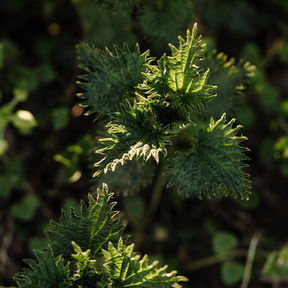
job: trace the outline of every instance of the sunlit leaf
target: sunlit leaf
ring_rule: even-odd
[[[152,265],[148,265],[148,258],[146,254],[140,261],[140,255],[133,255],[133,251],[134,245],[132,245],[125,247],[121,238],[120,239],[116,249],[111,242],[110,244],[109,242],[108,251],[102,250],[107,263],[105,265],[107,272],[110,277],[110,283],[112,288],[123,287],[121,288],[127,287],[154,288],[182,287],[177,282],[189,281],[186,277],[180,276],[176,276],[177,271],[173,271],[169,273],[166,272],[168,266],[157,269],[158,262],[156,260]]]

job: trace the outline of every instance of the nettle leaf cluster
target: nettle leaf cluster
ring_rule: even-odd
[[[248,158],[245,153],[249,149],[239,145],[247,137],[236,135],[242,126],[232,127],[235,118],[226,123],[226,114],[221,111],[222,102],[229,113],[239,101],[242,85],[251,75],[254,68],[247,63],[239,63],[235,66],[233,58],[229,60],[222,54],[206,53],[195,24],[192,31],[187,30],[187,40],[179,36],[179,48],[170,44],[171,56],[164,54],[159,60],[149,57],[149,50],[141,54],[138,44],[132,53],[125,44],[123,50],[116,47],[114,53],[108,50],[103,51],[85,44],[79,44],[77,47],[81,62],[80,67],[87,73],[81,77],[80,85],[86,92],[78,95],[84,99],[83,106],[89,107],[87,114],[96,113],[96,119],[106,122],[107,137],[100,140],[102,146],[95,153],[103,158],[96,162],[95,177],[111,171],[117,175],[117,168],[124,167],[125,171],[133,171],[136,176],[128,179],[131,183],[136,180],[135,191],[139,189],[141,179],[150,177],[137,172],[142,168],[146,175],[152,169],[146,169],[138,165],[140,158],[144,164],[150,159],[154,159],[157,164],[169,157],[164,175],[169,178],[168,187],[177,185],[179,194],[183,192],[188,196],[194,194],[200,198],[219,194],[239,196],[243,199],[248,199],[250,185],[249,176],[242,171]],[[178,283],[189,280],[183,276],[178,276],[176,271],[167,272],[167,266],[158,269],[156,261],[149,265],[147,255],[142,258],[133,252],[133,244],[126,246],[120,232],[122,226],[113,209],[115,203],[110,202],[113,193],[108,193],[108,186],[103,184],[102,190],[98,189],[96,199],[89,194],[89,207],[82,200],[79,215],[72,209],[69,214],[63,210],[59,223],[50,221],[55,230],[47,232],[51,243],[45,251],[34,250],[37,260],[24,260],[29,267],[18,273],[14,278],[20,288],[85,287],[108,288],[139,287],[156,288],[181,287]],[[188,143],[188,148],[177,152],[171,157],[168,147],[174,147],[174,138],[179,136]],[[207,126],[196,129],[201,113],[204,118],[212,116]],[[123,174],[118,173],[117,179],[124,179]],[[105,259],[99,266],[97,259]],[[114,1],[106,1],[108,6]],[[219,115],[219,120],[212,119]],[[131,167],[124,166],[131,162]]]
[[[133,159],[141,159],[145,164],[150,158],[159,163],[161,154],[164,157],[168,155],[167,150],[173,138],[185,133],[190,145],[187,151],[177,151],[176,156],[168,159],[169,163],[165,175],[171,177],[167,187],[178,185],[178,193],[185,192],[188,197],[194,192],[200,199],[204,193],[208,198],[221,192],[227,195],[239,196],[243,199],[248,199],[250,185],[249,176],[243,172],[244,162],[248,157],[243,153],[249,150],[239,145],[247,137],[236,135],[241,126],[233,127],[234,118],[226,125],[226,111],[221,110],[221,103],[225,103],[224,107],[230,112],[239,102],[240,94],[244,84],[255,68],[247,63],[234,64],[234,59],[229,60],[222,54],[211,53],[205,56],[204,46],[201,41],[201,36],[197,36],[197,28],[196,23],[192,31],[187,30],[187,40],[179,36],[180,44],[178,48],[170,44],[171,56],[165,54],[157,61],[153,58],[148,58],[149,50],[141,54],[137,45],[132,53],[125,44],[123,51],[116,46],[114,55],[107,49],[103,52],[96,48],[83,44],[77,46],[82,63],[80,67],[87,73],[79,84],[86,92],[78,95],[86,100],[82,104],[89,107],[88,114],[96,112],[96,118],[101,118],[107,120],[108,136],[100,140],[102,147],[95,152],[103,157],[95,165],[97,169],[95,176],[115,170],[117,166]],[[216,121],[211,117],[210,122],[206,128],[200,128],[195,136],[192,128],[202,112],[205,117],[209,116],[209,105],[211,108],[213,117],[220,115],[220,119]],[[209,74],[212,74],[215,85],[209,80]]]
[[[147,255],[140,260],[140,256],[133,252],[133,244],[126,246],[119,232],[123,226],[120,223],[116,216],[118,212],[113,211],[114,203],[109,201],[113,194],[108,192],[108,186],[104,183],[102,190],[98,189],[97,198],[89,194],[89,204],[88,208],[82,200],[78,216],[72,208],[69,215],[63,210],[59,223],[50,221],[55,230],[47,232],[52,243],[45,251],[34,250],[37,260],[31,259],[23,260],[30,266],[15,275],[14,279],[20,288],[37,288],[41,287],[46,288],[64,287],[91,288],[99,288],[104,287],[108,288],[131,287],[147,287],[154,288],[182,287],[177,283],[188,279],[183,276],[178,276],[176,271],[167,272],[167,265],[161,268],[157,268],[157,260],[149,265]],[[97,259],[105,257],[104,270],[99,268],[97,264]],[[108,277],[102,277],[106,273]]]

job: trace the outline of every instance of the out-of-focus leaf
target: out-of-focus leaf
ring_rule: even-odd
[[[5,38],[1,40],[3,57],[3,61],[7,61],[12,60],[16,58],[19,52],[18,53],[18,48],[16,46],[11,40]]]
[[[210,75],[207,81],[208,84],[217,86],[217,97],[207,104],[207,111],[203,111],[203,114],[208,118],[212,117],[215,118],[219,118],[224,112],[231,118],[243,100],[241,93],[244,88],[244,84],[248,82],[250,77],[254,76],[255,66],[251,65],[247,62],[239,61],[236,65],[234,59],[228,59],[224,53],[208,53],[204,59],[199,63],[199,67],[205,70],[210,69]]]
[[[235,284],[241,280],[243,278],[244,268],[243,264],[239,263],[235,261],[227,261],[221,265],[221,277],[223,281],[226,285],[231,285]]]
[[[28,195],[24,197],[24,199],[19,202],[12,205],[11,208],[11,215],[18,219],[22,221],[27,221],[31,220],[34,216],[37,209],[39,205],[38,201],[35,197],[31,195]]]
[[[23,102],[27,100],[28,98],[29,93],[26,89],[20,88],[19,89],[18,87],[14,89],[13,92],[14,96],[19,102]]]
[[[5,139],[1,138],[0,139],[0,156],[4,154],[5,154],[5,153],[8,149],[9,145],[7,141]],[[1,117],[0,119],[1,121]]]
[[[57,131],[58,131],[66,127],[69,121],[69,109],[66,107],[60,107],[52,110],[53,124],[54,130]]]
[[[139,25],[145,36],[153,42],[156,42],[156,44],[161,45],[171,43],[175,44],[178,35],[183,35],[187,26],[189,20],[191,20],[191,12],[193,11],[189,5],[190,3],[187,1],[175,1],[165,0],[163,1],[154,1],[143,7],[139,12]]]
[[[217,232],[217,233],[213,235],[212,242],[214,252],[218,254],[223,254],[227,252],[236,246],[238,243],[237,237],[234,234],[226,232]]]

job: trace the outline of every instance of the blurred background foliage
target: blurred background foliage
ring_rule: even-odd
[[[176,269],[191,280],[184,287],[239,287],[245,273],[247,253],[251,243],[257,243],[249,287],[288,287],[287,227],[288,179],[288,2],[284,0],[137,0],[107,1],[77,0],[12,0],[0,2],[0,227],[0,285],[15,285],[11,277],[23,267],[22,259],[33,257],[32,250],[46,247],[48,240],[42,230],[49,230],[49,219],[58,220],[61,206],[68,211],[72,205],[77,211],[80,198],[86,200],[88,191],[93,192],[105,182],[115,194],[115,199],[123,221],[126,225],[125,232],[131,235],[129,241],[134,242],[139,253],[148,253],[150,261],[159,260],[160,265],[169,264],[169,269]],[[243,125],[242,133],[250,139],[244,143],[250,149],[250,167],[246,169],[251,176],[253,190],[250,200],[246,203],[238,199],[218,197],[202,201],[192,197],[188,199],[178,195],[173,188],[165,189],[166,179],[160,176],[163,172],[162,164],[157,166],[152,162],[145,165],[132,161],[106,174],[92,180],[92,163],[98,161],[93,152],[97,149],[98,141],[105,133],[105,128],[99,122],[93,122],[93,116],[84,116],[85,111],[79,104],[80,100],[76,96],[81,90],[76,83],[79,71],[75,45],[84,41],[102,49],[106,46],[113,52],[113,44],[122,48],[125,41],[132,51],[138,42],[142,53],[150,48],[150,56],[157,57],[169,52],[168,43],[177,44],[177,35],[185,36],[186,30],[192,28],[195,21],[207,47],[206,53],[224,52],[226,59],[235,58],[235,67],[230,61],[231,70],[236,71],[240,58],[258,67],[254,76],[244,91],[239,106],[227,112],[227,118],[236,117],[237,123]],[[180,140],[175,145],[182,145]]]

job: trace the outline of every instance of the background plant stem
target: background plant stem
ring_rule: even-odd
[[[247,259],[244,271],[243,280],[240,288],[247,288],[249,284],[251,275],[252,266],[255,255],[256,250],[258,243],[258,241],[260,237],[260,233],[258,232],[256,232],[253,236],[250,243],[248,252]]]

